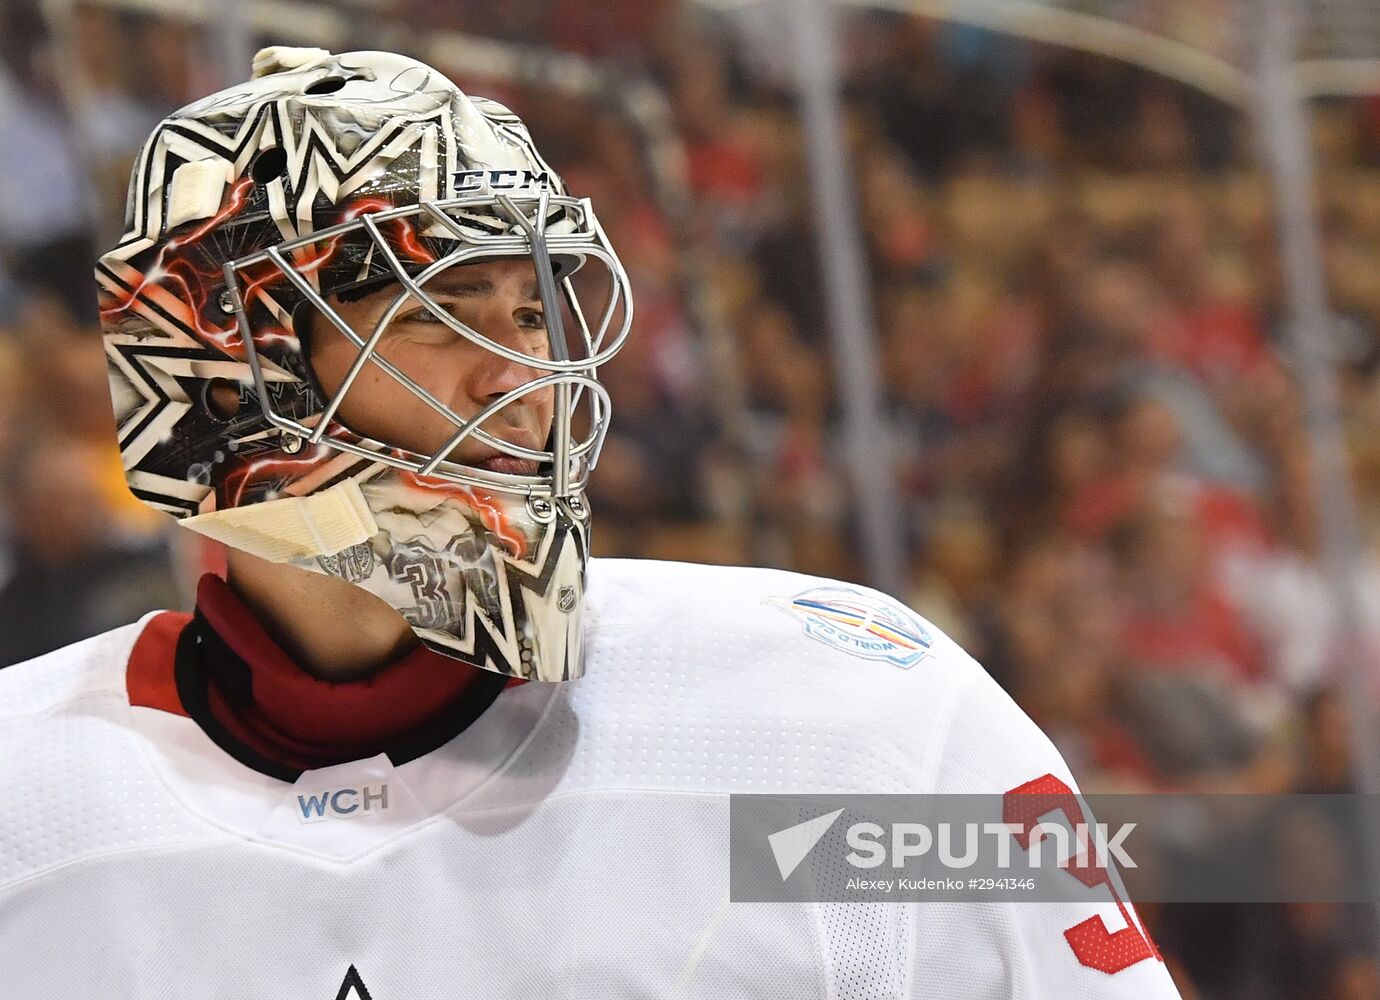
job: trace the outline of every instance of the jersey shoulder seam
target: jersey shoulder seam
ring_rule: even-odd
[[[184,850],[202,845],[211,841],[188,841],[151,845],[132,845],[120,847],[100,848],[21,874],[7,881],[0,881],[0,905],[4,905],[2,895],[48,877],[55,876],[70,868],[94,863],[121,855],[152,854]]]
[[[919,777],[921,789],[933,791],[936,787],[939,771],[946,757],[945,751],[950,742],[950,735],[963,698],[984,671],[982,666],[960,649],[958,658],[940,657],[941,661],[947,659],[959,659],[961,665],[968,668],[952,687],[947,696],[947,703],[942,711],[940,724],[933,730],[922,752],[921,760],[926,761],[925,772]]]
[[[52,702],[30,710],[14,710],[0,711],[0,718],[17,720],[24,719],[33,719],[57,714],[70,707],[90,700],[105,699],[112,700],[118,703],[120,699],[120,692],[112,690],[98,690],[82,691],[60,697]]]

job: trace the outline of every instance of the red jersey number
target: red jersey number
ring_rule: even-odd
[[[1105,885],[1120,910],[1125,926],[1115,932],[1109,931],[1100,915],[1095,915],[1064,931],[1064,935],[1080,964],[1112,975],[1148,958],[1163,960],[1148,933],[1143,932],[1134,920],[1131,908],[1116,890],[1107,871],[1095,859],[1092,851],[1085,861],[1070,863],[1067,872],[1089,887]],[[1003,822],[1021,827],[1015,836],[1022,849],[1029,850],[1033,829],[1043,818],[1053,813],[1063,813],[1073,830],[1086,823],[1081,806],[1069,786],[1050,773],[1005,792],[1003,803]]]

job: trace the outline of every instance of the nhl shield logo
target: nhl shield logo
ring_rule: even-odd
[[[557,603],[557,609],[563,613],[569,614],[576,607],[576,594],[574,586],[568,585],[561,587],[558,592]]]
[[[805,633],[819,642],[866,659],[885,661],[906,669],[915,665],[927,654],[933,642],[932,637],[911,612],[898,603],[876,594],[867,594],[850,587],[837,585],[813,588],[788,599],[774,598],[770,602],[801,622]]]

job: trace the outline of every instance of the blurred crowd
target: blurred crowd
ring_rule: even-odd
[[[973,652],[1052,736],[1089,791],[1342,792],[1353,786],[1340,677],[1348,656],[1380,664],[1380,649],[1345,644],[1322,569],[1312,453],[1288,348],[1288,316],[1269,185],[1242,112],[1163,78],[1098,57],[906,16],[852,13],[844,25],[848,137],[870,267],[890,447],[878,449],[875,476],[895,478],[904,504],[909,603]],[[576,53],[658,89],[685,157],[678,171],[648,155],[654,138],[616,91],[565,95],[442,65],[463,86],[512,105],[575,192],[591,196],[631,275],[638,306],[634,337],[605,373],[617,414],[593,487],[599,553],[775,565],[851,580],[863,579],[822,300],[820,258],[832,252],[814,223],[803,135],[779,25],[758,11],[721,19],[674,2],[451,4],[396,0],[368,7],[368,16],[426,31],[452,30]],[[0,89],[0,532],[0,665],[187,599],[165,526],[126,495],[114,445],[88,269],[98,243],[113,237],[131,154],[162,113],[219,85],[205,34],[192,24],[80,7],[64,49],[34,12],[10,11]],[[1380,617],[1380,244],[1380,96],[1314,106],[1326,277],[1335,318],[1330,334],[1366,536],[1371,614]],[[1351,906],[1147,907],[1185,998],[1353,1000],[1380,997],[1372,913]]]

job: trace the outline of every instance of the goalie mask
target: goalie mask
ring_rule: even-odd
[[[124,238],[96,266],[102,321],[123,462],[134,495],[208,536],[255,555],[348,580],[397,608],[426,645],[466,663],[519,678],[564,681],[582,673],[581,628],[589,514],[583,492],[607,427],[610,405],[597,373],[627,337],[632,310],[626,276],[586,199],[573,198],[539,155],[519,118],[498,104],[466,95],[431,67],[395,54],[278,48],[257,55],[253,79],[183,108],[159,123],[132,172]],[[389,344],[399,328],[423,328],[434,345],[449,343],[507,374],[477,400]],[[523,323],[485,326],[437,291],[461,274],[495,271],[522,273]],[[423,415],[398,434],[356,417],[360,394],[377,390],[381,381]],[[328,376],[312,356],[331,337],[336,369]]]

